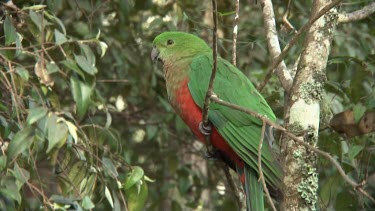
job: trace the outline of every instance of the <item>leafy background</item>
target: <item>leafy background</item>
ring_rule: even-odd
[[[167,101],[161,65],[152,63],[150,56],[153,37],[164,31],[179,30],[197,34],[210,43],[212,26],[210,1],[156,0],[105,0],[75,0],[23,1],[13,1],[22,10],[16,11],[2,6],[0,12],[0,68],[1,72],[0,131],[1,136],[0,173],[0,208],[4,210],[36,209],[41,206],[68,209],[122,210],[126,207],[130,210],[232,210],[236,205],[219,162],[205,157],[205,147],[195,139],[180,118],[176,116]],[[332,51],[327,68],[326,98],[322,103],[321,133],[319,139],[319,147],[333,155],[339,160],[348,175],[358,181],[367,180],[367,191],[374,195],[374,135],[349,136],[345,127],[340,135],[332,129],[331,118],[341,111],[352,111],[353,123],[350,128],[361,120],[362,116],[375,110],[375,17],[371,16],[361,21],[338,25],[334,37]],[[260,5],[240,0],[240,16],[237,63],[254,84],[260,83],[270,62],[265,39]],[[320,182],[318,210],[348,210],[369,209],[374,206],[343,181],[337,172],[327,160],[319,159]],[[234,1],[218,1],[219,21],[219,51],[222,57],[231,60],[231,44],[234,15]],[[273,77],[262,93],[266,98],[282,123],[283,101],[283,92],[277,79]],[[298,30],[307,20],[312,1],[292,1],[289,16],[290,23]],[[287,9],[287,1],[275,1],[274,5],[281,43],[285,46],[294,34],[282,24],[282,17]],[[351,11],[360,8],[371,1],[343,1],[340,11]],[[288,66],[293,67],[302,47],[302,38],[285,59]]]

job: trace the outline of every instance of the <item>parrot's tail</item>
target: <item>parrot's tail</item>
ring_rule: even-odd
[[[246,163],[244,169],[245,178],[245,182],[244,187],[246,195],[246,199],[247,211],[264,211],[264,206],[263,187],[261,181],[259,181],[259,177],[257,172],[249,166]]]

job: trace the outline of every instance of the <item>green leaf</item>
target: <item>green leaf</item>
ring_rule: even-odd
[[[0,191],[0,195],[4,196],[4,195],[10,198],[16,200],[20,205],[20,203],[22,199],[19,189],[16,184],[15,181],[7,180],[5,184],[5,188],[1,188]]]
[[[353,145],[353,146],[349,148],[348,157],[351,161],[353,159],[363,150],[364,146],[362,145]]]
[[[22,66],[17,66],[15,69],[17,74],[19,75],[24,82],[27,82],[29,79],[29,72]]]
[[[116,178],[118,177],[118,173],[116,167],[113,163],[111,159],[104,157],[102,159],[104,172],[111,176],[112,178]]]
[[[95,65],[96,61],[95,55],[94,54],[89,46],[83,43],[80,43],[79,41],[79,46],[81,50],[81,54],[85,56],[89,64],[91,64],[93,66]]]
[[[0,172],[1,172],[5,169],[6,165],[7,157],[6,155],[2,155],[1,157],[0,155]]]
[[[144,206],[145,206],[148,195],[148,188],[147,183],[141,180],[137,183],[138,184],[131,187],[131,188],[125,191],[127,198],[128,209],[132,211],[140,211],[144,210]]]
[[[22,185],[27,182],[30,178],[30,174],[27,170],[20,167],[16,164],[15,163],[13,174],[17,180],[21,182],[22,184]]]
[[[92,64],[90,64],[90,63],[84,56],[78,55],[74,55],[75,61],[77,62],[78,66],[82,68],[82,70],[83,70],[87,73],[91,75],[95,75],[98,71],[96,67]]]
[[[38,14],[32,10],[29,10],[29,15],[32,21],[39,30],[40,32],[42,28],[42,16],[41,18],[40,14]]]
[[[113,204],[113,200],[110,192],[107,186],[105,186],[105,195],[112,208],[114,207]]]
[[[66,124],[68,128],[69,133],[72,137],[74,141],[75,145],[78,141],[77,130],[77,127],[72,123],[68,121],[65,121]]]
[[[76,107],[79,118],[82,118],[86,113],[88,109],[89,105],[91,101],[90,97],[92,92],[92,88],[87,84],[83,82],[72,76],[70,80],[71,84],[71,89],[74,101],[76,102]]]
[[[31,126],[27,126],[16,133],[12,140],[10,142],[7,153],[8,159],[8,163],[14,158],[16,157],[25,150],[30,147],[34,139],[34,131],[32,127]]]
[[[48,153],[55,147],[59,148],[60,147],[65,143],[68,135],[68,129],[65,123],[58,121],[58,120],[57,116],[53,114],[48,117],[47,124],[47,129],[48,133],[47,137],[48,141],[48,147],[46,152]]]
[[[335,175],[328,178],[322,186],[321,184],[320,191],[320,196],[321,200],[325,207],[326,207],[329,205],[330,201],[334,199],[336,194],[337,194],[337,188],[339,187],[339,183],[340,179],[337,175]]]
[[[126,190],[130,188],[139,181],[141,180],[144,175],[144,172],[142,168],[137,166],[134,166],[132,169],[132,171],[129,176],[126,180],[124,187],[125,191]]]
[[[47,114],[48,110],[49,109],[42,107],[38,107],[30,109],[29,108],[29,112],[26,122],[28,122],[26,123],[30,125],[44,117]]]
[[[23,49],[22,42],[23,38],[21,34],[17,33],[16,36],[16,47],[17,49],[15,54],[16,56],[20,55],[23,50],[21,49]]]
[[[58,45],[60,45],[68,41],[65,35],[63,34],[59,31],[55,29],[54,32],[55,39],[55,43]]]
[[[83,198],[82,203],[82,208],[85,210],[89,210],[94,208],[95,206],[94,204],[88,196],[87,195]]]
[[[58,66],[57,66],[55,62],[52,62],[54,61],[48,63],[47,62],[46,67],[48,74],[53,74],[51,73],[59,72],[60,70]]]
[[[11,21],[9,17],[7,15],[4,22],[4,29],[5,41],[5,45],[8,46],[10,45],[16,41],[16,30]]]
[[[80,69],[75,61],[71,59],[68,59],[60,62],[67,68],[74,71],[76,73],[84,79],[85,79],[85,75],[81,69]]]
[[[358,123],[363,115],[366,111],[366,107],[361,104],[356,104],[353,108],[354,117],[355,121],[355,123]]]
[[[52,21],[58,24],[64,36],[65,34],[66,36],[66,30],[64,25],[61,20],[57,17],[51,14],[47,11],[44,11],[44,13],[46,16],[47,17]],[[55,2],[54,2],[55,4],[57,3]],[[48,2],[50,2],[49,0]]]

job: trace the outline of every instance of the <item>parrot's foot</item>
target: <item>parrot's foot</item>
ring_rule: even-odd
[[[219,151],[216,149],[210,149],[212,150],[207,150],[204,155],[206,159],[211,160],[218,160],[220,157]]]
[[[211,135],[212,129],[211,125],[209,125],[205,126],[202,121],[201,123],[200,121],[199,125],[199,129],[202,134],[206,136],[207,136]]]

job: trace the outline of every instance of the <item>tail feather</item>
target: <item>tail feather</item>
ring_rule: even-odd
[[[245,165],[244,171],[245,177],[245,182],[244,187],[246,195],[246,197],[247,211],[264,211],[264,202],[263,191],[263,187],[260,181],[258,181],[259,178],[257,172],[249,166]]]

